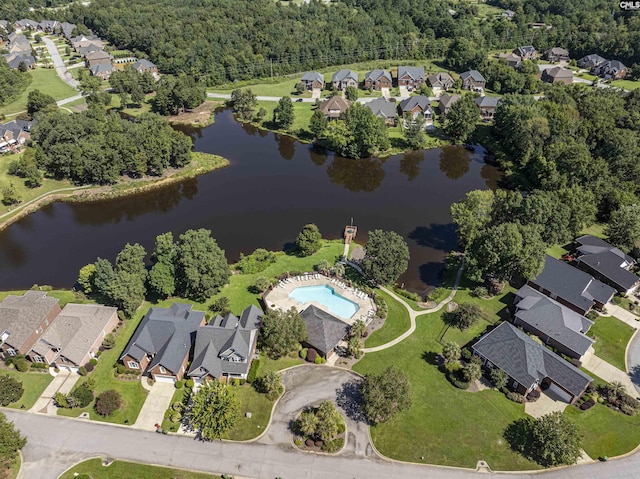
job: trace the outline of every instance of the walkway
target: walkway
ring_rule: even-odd
[[[364,348],[361,350],[365,353],[380,351],[394,346],[410,336],[416,330],[416,318],[419,316],[439,311],[441,309],[454,298],[464,269],[464,255],[463,257],[463,261],[457,273],[454,285],[450,294],[433,309],[416,311],[409,306],[404,300],[391,291],[382,286],[379,288],[388,294],[405,307],[409,315],[411,324],[410,328],[404,333],[390,342],[379,346],[368,348]]]
[[[630,326],[635,329],[640,329],[640,319],[639,317],[623,308],[612,303],[608,303],[606,306],[607,316],[612,316],[622,321]]]
[[[164,414],[171,404],[171,401],[176,390],[173,382],[166,382],[158,381],[151,387],[136,421],[133,427],[139,429],[151,431],[156,431],[155,424],[161,424],[164,418]]]
[[[605,361],[595,355],[592,348],[589,348],[589,351],[583,356],[582,363],[582,367],[603,379],[609,382],[617,381],[621,383],[625,386],[627,392],[634,396],[635,387],[629,375],[616,367]]]
[[[52,415],[56,414],[57,409],[53,402],[53,398],[57,392],[68,394],[79,379],[81,377],[76,373],[67,372],[58,373],[36,401],[30,412],[44,413]]]
[[[46,37],[41,38],[44,42],[47,48],[57,73],[61,80],[63,81],[76,90],[78,88],[79,82],[72,77],[69,73],[55,44],[52,40]]]
[[[62,188],[50,191],[30,200],[25,203],[22,203],[15,208],[8,212],[0,215],[0,220],[6,217],[14,214],[18,211],[23,209],[32,204],[50,195],[63,192],[70,191],[74,191],[93,187],[93,185],[84,185],[86,186]]]

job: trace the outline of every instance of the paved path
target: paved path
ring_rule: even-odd
[[[44,37],[41,39],[44,41],[57,73],[61,80],[63,81],[76,90],[78,88],[79,82],[72,77],[68,72],[63,60],[54,42],[50,38]]]
[[[382,286],[380,288],[405,307],[410,317],[411,324],[409,330],[391,341],[382,345],[374,347],[361,349],[364,353],[375,352],[383,350],[396,345],[411,335],[416,330],[416,318],[419,316],[439,311],[441,309],[454,298],[459,284],[464,267],[464,256],[463,261],[457,273],[454,285],[450,294],[433,309],[416,311],[409,306],[405,301],[393,292]]]
[[[80,94],[70,97],[57,101],[57,105],[60,106],[73,102],[80,99],[84,98],[84,96]]]
[[[612,316],[624,322],[630,326],[635,329],[640,329],[640,319],[639,317],[623,308],[612,303],[608,303],[606,306],[607,316]]]
[[[5,217],[16,213],[16,211],[20,210],[50,195],[63,192],[69,191],[73,191],[83,189],[90,188],[94,185],[84,185],[86,186],[63,188],[59,189],[48,192],[41,195],[33,199],[19,205],[15,208],[1,215],[0,216],[0,220]]]
[[[35,412],[55,415],[57,410],[57,409],[53,403],[53,398],[57,392],[68,394],[80,378],[79,374],[67,372],[58,373],[36,401],[30,412]]]
[[[141,410],[133,427],[144,430],[155,431],[155,424],[162,424],[164,414],[171,404],[172,397],[176,390],[173,382],[164,382],[158,381],[151,387]]]
[[[629,375],[625,372],[596,356],[591,349],[583,356],[582,365],[586,370],[609,382],[617,381],[621,383],[625,386],[627,392],[634,396],[635,387]]]

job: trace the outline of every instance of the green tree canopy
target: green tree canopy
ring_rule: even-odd
[[[239,403],[235,393],[231,387],[217,381],[204,383],[192,398],[192,404],[187,413],[190,425],[197,430],[202,438],[209,441],[220,438],[234,427],[240,416]]]
[[[465,249],[481,234],[492,221],[492,217],[494,194],[491,190],[474,190],[466,194],[465,198],[451,205],[451,214],[458,230],[458,237],[461,247]]]
[[[314,224],[306,224],[296,238],[296,245],[299,251],[302,256],[310,256],[319,250],[322,244],[322,236],[318,227]]]
[[[640,242],[640,203],[623,206],[612,214],[610,222],[605,229],[605,234],[609,242],[628,252],[639,246]]]
[[[322,137],[328,125],[328,121],[326,117],[322,111],[318,109],[313,111],[310,121],[309,129],[315,138],[317,139]]]
[[[479,111],[473,96],[469,94],[466,94],[452,105],[450,111],[447,113],[444,124],[444,129],[445,133],[457,142],[466,142],[475,130],[479,117]]]
[[[364,410],[370,422],[374,423],[383,423],[388,421],[398,413],[411,407],[412,401],[412,397],[411,386],[409,382],[407,374],[394,366],[389,366],[380,374],[366,374],[362,386],[362,390],[364,401]]]
[[[0,473],[3,473],[13,466],[18,456],[18,451],[24,447],[27,441],[26,438],[21,436],[18,430],[15,429],[13,422],[7,420],[6,416],[0,411]]]
[[[286,96],[279,99],[278,104],[274,109],[273,116],[273,121],[276,126],[281,129],[289,129],[293,123],[294,119],[294,115],[293,104],[290,97]]]
[[[152,291],[162,297],[172,296],[176,289],[175,266],[177,255],[177,249],[173,239],[173,234],[169,232],[157,236],[155,246],[154,252],[152,256],[153,265],[149,273],[149,283]]]
[[[245,120],[250,120],[253,115],[254,110],[257,105],[257,100],[256,96],[251,89],[248,88],[244,89],[239,89],[233,90],[231,94],[230,103],[233,107],[234,110],[239,117]]]
[[[368,240],[365,246],[365,256],[362,261],[362,268],[366,275],[372,278],[377,282],[381,284],[389,284],[394,282],[408,269],[409,253],[409,249],[404,239],[398,234],[392,231],[375,230],[368,232]]]
[[[29,92],[27,100],[27,110],[28,114],[32,116],[36,113],[49,107],[50,106],[56,106],[56,100],[51,96],[38,90],[39,89],[35,89]]]
[[[19,401],[23,394],[24,390],[21,381],[7,374],[0,375],[0,406],[5,407],[12,403]]]
[[[261,331],[258,339],[260,346],[271,358],[276,359],[289,354],[297,349],[300,343],[307,338],[306,326],[304,321],[296,309],[292,308],[286,311],[278,309],[268,309],[263,316]]]

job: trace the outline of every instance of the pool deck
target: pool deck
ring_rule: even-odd
[[[268,308],[278,308],[286,310],[294,307],[300,312],[307,308],[309,305],[313,305],[326,312],[351,325],[358,319],[362,319],[366,321],[370,320],[370,311],[376,311],[376,307],[372,298],[368,297],[364,299],[356,295],[353,288],[343,287],[344,282],[336,282],[335,278],[330,278],[318,273],[316,274],[310,274],[303,277],[295,277],[281,283],[268,293],[265,297],[265,302]],[[328,310],[328,308],[322,304],[315,301],[308,302],[303,304],[289,297],[289,294],[295,289],[299,287],[318,286],[325,286],[332,287],[336,293],[357,304],[359,308],[352,318],[343,318]]]

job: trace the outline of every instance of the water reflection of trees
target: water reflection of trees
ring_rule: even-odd
[[[400,172],[406,175],[409,181],[413,180],[419,176],[421,170],[420,165],[424,158],[424,150],[417,150],[415,151],[410,151],[405,153],[403,158],[400,161]]]
[[[316,147],[312,147],[308,150],[309,152],[311,161],[316,165],[318,166],[322,166],[326,161],[328,157],[328,155],[324,152],[319,149],[314,148]]]
[[[481,169],[480,172],[481,177],[484,179],[486,184],[490,189],[495,191],[498,188],[500,180],[502,179],[502,172],[498,168],[488,164],[484,164]]]
[[[470,170],[471,157],[470,152],[463,147],[459,146],[445,146],[441,148],[439,167],[441,172],[445,174],[450,179],[458,179],[465,175]]]
[[[385,175],[381,160],[376,158],[368,158],[356,160],[335,156],[327,169],[328,175],[332,183],[344,186],[348,190],[356,192],[359,191],[371,192],[379,187]]]
[[[295,153],[295,145],[296,141],[293,137],[286,135],[278,134],[274,134],[274,138],[278,146],[278,151],[283,159],[290,160],[294,157]]]

